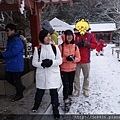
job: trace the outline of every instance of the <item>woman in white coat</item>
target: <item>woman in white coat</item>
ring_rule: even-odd
[[[42,30],[39,34],[40,45],[36,47],[35,48],[33,56],[32,64],[35,68],[36,66],[36,88],[37,88],[35,96],[35,102],[33,108],[32,107],[33,112],[36,112],[38,109],[42,100],[42,98],[45,92],[45,89],[49,89],[50,90],[51,102],[53,109],[53,114],[55,119],[59,118],[60,117],[58,108],[59,104],[57,88],[59,88],[61,86],[61,82],[60,71],[59,66],[62,62],[61,54],[57,45],[54,45],[54,46],[50,43],[51,39],[51,37],[50,33],[46,30]],[[38,47],[40,48],[40,52],[38,52]],[[53,46],[54,48],[55,46],[54,50],[55,49],[53,52]],[[56,52],[55,54],[54,51]]]

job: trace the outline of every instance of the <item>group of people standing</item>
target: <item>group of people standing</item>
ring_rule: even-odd
[[[36,71],[36,88],[37,88],[35,96],[35,100],[34,105],[32,109],[35,113],[37,111],[39,107],[46,88],[50,90],[51,100],[54,118],[57,119],[60,117],[59,112],[58,105],[59,107],[59,102],[57,89],[61,86],[61,81],[63,85],[63,99],[65,106],[65,111],[69,112],[69,107],[71,103],[71,100],[69,96],[79,96],[80,90],[80,74],[81,70],[82,70],[84,77],[83,85],[82,87],[83,93],[85,97],[89,97],[89,82],[90,62],[90,53],[91,49],[95,49],[97,44],[95,37],[92,33],[87,32],[83,35],[82,36],[79,32],[75,33],[74,33],[70,30],[66,30],[62,38],[63,38],[63,43],[59,45],[55,45],[55,47],[53,44],[54,38],[52,42],[51,35],[52,33],[49,31],[54,31],[50,26],[49,22],[45,21],[43,25],[42,24],[43,30],[41,30],[39,35],[40,45],[36,46],[34,51],[32,64],[37,68]],[[40,48],[40,52],[38,52],[38,48]],[[76,91],[73,91],[73,84],[74,86],[74,90]]]
[[[95,49],[97,45],[96,37],[91,33],[90,33],[88,29],[83,33],[81,34],[78,29],[74,34],[71,30],[66,30],[62,38],[63,38],[63,43],[59,45],[55,45],[56,41],[57,33],[53,29],[49,23],[48,21],[44,21],[42,25],[42,29],[39,34],[40,45],[36,46],[35,46],[33,55],[32,64],[36,69],[36,90],[34,102],[34,107],[33,105],[32,111],[35,112],[37,111],[41,103],[43,96],[45,92],[45,88],[50,90],[51,101],[53,112],[54,118],[59,120],[60,116],[59,111],[58,107],[59,107],[58,89],[63,83],[63,99],[65,106],[65,111],[69,111],[69,105],[71,104],[71,100],[69,96],[79,96],[79,94],[81,90],[80,76],[81,70],[82,70],[84,78],[83,83],[82,90],[85,97],[89,97],[89,84],[90,62],[90,53],[91,49]],[[17,92],[14,98],[12,98],[12,101],[20,100],[23,96],[23,92],[25,88],[25,87],[21,82],[20,76],[23,69],[24,64],[23,61],[23,45],[16,31],[16,27],[15,25],[10,23],[11,24],[6,25],[5,29],[7,33],[8,37],[8,41],[6,49],[6,51],[1,54],[0,53],[0,57],[2,57],[6,59],[6,78],[8,82],[15,86]]]

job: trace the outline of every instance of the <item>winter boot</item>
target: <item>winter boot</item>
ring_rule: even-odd
[[[12,98],[11,101],[14,102],[19,100],[23,98],[23,94],[22,93],[20,94],[16,94],[15,97]]]
[[[60,118],[59,109],[58,111],[58,106],[57,105],[53,105],[53,111],[54,119],[57,120]]]
[[[65,109],[64,109],[66,113],[69,112],[71,103],[71,99],[67,98],[69,99],[65,99],[64,101],[65,107]]]
[[[103,56],[105,55],[101,54],[99,55]]]
[[[83,91],[83,95],[86,97],[89,97],[89,92],[87,91]]]
[[[38,104],[34,103],[34,105],[32,109],[33,112],[37,112],[38,108],[39,108],[40,104]]]

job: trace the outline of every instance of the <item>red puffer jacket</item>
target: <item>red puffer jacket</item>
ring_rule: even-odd
[[[103,47],[106,47],[104,40],[100,40],[100,43],[97,44],[96,51],[98,51],[98,52],[102,51]]]
[[[83,40],[88,42],[91,44],[88,46],[80,46],[79,49],[81,58],[80,63],[82,64],[91,62],[90,61],[90,53],[91,49],[95,49],[97,45],[97,43],[95,35],[91,33],[87,33],[84,35],[76,34],[75,39],[75,43],[77,43]]]

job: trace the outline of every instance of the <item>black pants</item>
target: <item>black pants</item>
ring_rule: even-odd
[[[63,85],[63,95],[64,99],[63,97],[64,100],[68,98],[68,95],[72,95],[73,89],[73,84],[75,73],[75,71],[67,72],[61,71],[61,77]]]
[[[8,82],[14,86],[15,86],[16,90],[16,94],[23,94],[23,91],[25,87],[21,82],[21,74],[23,73],[19,72],[10,72],[6,71],[5,73],[5,77]]]
[[[53,105],[58,107],[59,105],[58,94],[57,89],[50,89],[51,103]],[[38,108],[42,100],[42,98],[45,92],[45,89],[39,89],[37,88],[35,96],[35,101],[34,106],[35,104]]]

